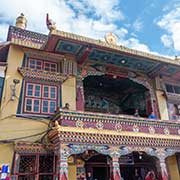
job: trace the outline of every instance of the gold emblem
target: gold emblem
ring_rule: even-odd
[[[108,44],[115,45],[116,45],[117,41],[117,37],[111,32],[107,33],[105,36],[105,40]]]

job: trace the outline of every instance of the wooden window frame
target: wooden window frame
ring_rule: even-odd
[[[35,177],[35,179],[39,180],[40,176],[43,175],[49,175],[53,176],[53,180],[56,176],[57,178],[57,157],[53,154],[36,153],[35,154],[33,153],[26,153],[18,154],[20,153],[15,153],[14,159],[13,172],[14,172],[12,176],[16,177],[18,180],[18,177],[23,176],[29,176],[31,175]],[[23,173],[19,172],[20,164],[20,158],[23,156],[35,156],[34,172],[30,172],[28,174],[27,172]],[[40,168],[39,170],[40,164],[40,156],[53,156],[53,172],[40,172]]]
[[[49,70],[47,70],[45,71],[52,72],[58,72],[58,62],[53,62],[45,60],[33,58],[28,58],[27,68],[28,66],[30,69],[30,67],[31,63],[30,63],[33,59],[36,63],[35,64],[35,68],[31,68],[31,69],[39,70],[45,70],[46,68],[46,64],[49,64]],[[39,69],[37,67],[37,62],[41,62],[41,68]],[[55,69],[53,71],[52,65],[55,65]]]
[[[32,69],[42,70],[43,68],[43,61],[39,59],[31,58],[29,58],[28,61],[28,67]],[[35,68],[32,68],[30,67],[31,65],[31,61],[35,61],[35,66],[34,64]],[[37,62],[41,62],[41,64],[40,69],[36,68],[38,67]]]
[[[54,114],[51,111],[50,103],[53,102],[55,103],[55,107],[54,111],[57,107],[58,101],[58,86],[54,85],[43,84],[39,84],[30,82],[26,82],[25,84],[25,88],[24,103],[23,111],[24,113],[39,114],[45,114],[49,115],[50,114]],[[43,112],[43,101],[48,101],[48,110],[47,112]],[[35,95],[35,88],[36,86],[40,86],[40,92],[38,97],[36,96]],[[28,95],[28,85],[33,85],[32,92],[33,90],[32,95]],[[38,111],[34,111],[35,103],[34,103],[37,99],[39,102],[39,107]],[[31,100],[32,101],[31,106],[31,110],[27,110],[27,100]],[[48,97],[44,97],[44,87],[48,87]],[[55,97],[53,98],[51,98],[51,88],[55,88]]]

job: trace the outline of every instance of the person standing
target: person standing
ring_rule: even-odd
[[[155,175],[154,171],[149,171],[146,176],[145,179],[146,180],[155,180]]]
[[[133,180],[142,180],[142,178],[140,174],[139,173],[137,168],[135,168],[135,172],[134,175]]]
[[[148,119],[157,119],[157,117],[154,112],[153,110],[150,115],[149,114]]]
[[[139,112],[138,108],[137,110],[136,108],[135,111],[134,116],[136,117],[140,117]]]
[[[87,178],[85,179],[90,180],[94,180],[94,179],[91,172],[88,172],[87,174]]]

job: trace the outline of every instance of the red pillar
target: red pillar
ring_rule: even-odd
[[[160,164],[161,172],[162,180],[168,180],[168,174],[166,164],[164,159],[162,159],[160,160]]]
[[[58,144],[56,148],[58,149],[58,153],[57,166],[58,180],[68,180],[68,157],[69,155],[68,150],[67,150],[65,145],[59,144]]]
[[[120,158],[112,158],[112,173],[111,180],[121,180],[121,177],[119,164],[118,159]]]
[[[64,160],[60,158],[59,161],[58,165],[59,175],[59,179],[57,180],[68,180],[68,165],[67,160]]]
[[[76,94],[76,110],[80,111],[84,111],[84,93],[83,82],[81,78],[80,77],[77,81],[77,85],[76,90],[77,91]]]

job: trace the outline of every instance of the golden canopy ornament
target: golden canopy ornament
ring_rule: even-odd
[[[47,12],[46,18],[46,22],[47,28],[51,31],[56,30],[56,23],[51,19],[49,19],[49,15]]]
[[[20,16],[17,17],[16,20],[15,26],[21,28],[22,29],[26,29],[27,24],[27,20],[23,13],[21,13]]]
[[[116,35],[111,32],[108,32],[105,36],[105,40],[108,44],[115,45],[117,44],[117,39]]]

